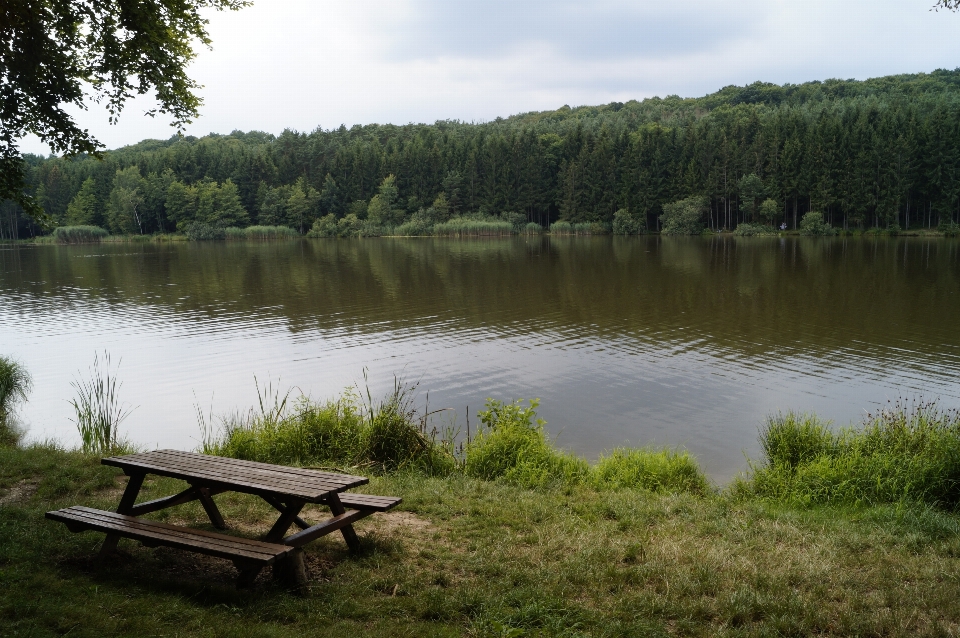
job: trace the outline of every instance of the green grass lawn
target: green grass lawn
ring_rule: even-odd
[[[298,597],[272,582],[267,571],[251,590],[235,590],[233,565],[226,561],[121,540],[121,555],[103,566],[95,559],[102,533],[71,534],[64,526],[42,518],[45,511],[75,504],[114,509],[126,479],[92,457],[40,447],[0,450],[0,636],[555,636],[652,636],[959,635],[960,624],[960,516],[921,506],[838,507],[834,506],[789,507],[752,497],[713,493],[672,495],[630,489],[601,491],[585,486],[529,489],[457,475],[436,479],[413,473],[374,477],[363,491],[404,497],[398,511],[372,516],[356,525],[364,550],[353,557],[337,534],[307,546],[310,592]],[[253,497],[223,494],[216,499],[234,532],[254,536],[268,529],[276,513]],[[173,522],[208,527],[199,504],[193,503],[152,515]],[[156,478],[146,483],[142,499],[173,493],[184,484]]]

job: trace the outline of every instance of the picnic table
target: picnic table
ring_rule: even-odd
[[[65,523],[72,532],[92,530],[108,533],[100,554],[108,555],[114,552],[121,537],[132,538],[148,546],[165,545],[232,560],[240,572],[238,585],[250,584],[265,566],[274,565],[302,585],[305,580],[301,551],[303,545],[339,529],[351,552],[359,550],[359,540],[351,524],[376,512],[388,511],[401,502],[401,498],[345,493],[350,489],[369,483],[365,477],[227,458],[173,450],[157,450],[149,452],[101,459],[102,464],[121,468],[129,479],[116,513],[76,506],[46,513],[47,518]],[[252,494],[260,497],[278,511],[278,519],[261,541],[142,519],[141,515],[198,500],[215,528],[223,531],[228,526],[212,497],[228,491]],[[145,478],[149,474],[185,480],[190,486],[179,493],[141,503],[136,502]],[[299,516],[308,503],[329,507],[332,516],[316,524],[309,523]],[[300,531],[287,535],[291,526],[299,527]]]

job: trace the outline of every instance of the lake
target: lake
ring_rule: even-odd
[[[80,441],[71,420],[72,381],[86,376],[96,353],[110,352],[121,381],[120,398],[136,408],[122,427],[131,440],[144,446],[193,449],[200,437],[195,405],[218,416],[256,405],[256,381],[323,399],[364,383],[364,369],[375,396],[387,392],[396,375],[419,383],[420,404],[450,408],[463,426],[468,406],[473,425],[485,399],[541,398],[540,414],[558,445],[590,458],[619,445],[689,448],[712,477],[722,483],[746,467],[745,456],[757,455],[757,431],[766,415],[788,409],[813,411],[844,425],[901,397],[939,398],[944,407],[960,407],[960,242],[947,239],[897,238],[643,238],[372,239],[0,247],[0,354],[20,359],[34,376],[34,390],[22,413],[31,440],[54,438],[72,446]]]

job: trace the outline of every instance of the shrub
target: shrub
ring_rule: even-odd
[[[225,229],[225,234],[227,239],[245,239],[262,240],[285,239],[292,239],[299,238],[300,234],[294,229],[286,226],[258,226],[260,225],[243,228],[230,227]]]
[[[633,215],[628,209],[621,209],[615,212],[612,227],[613,234],[618,235],[633,235],[642,234],[645,230],[645,220]]]
[[[16,410],[19,405],[25,402],[32,387],[32,379],[23,365],[11,359],[0,356],[0,447],[5,446],[18,445],[23,435],[16,418]]]
[[[98,243],[109,234],[105,229],[95,226],[79,225],[81,226],[65,226],[55,228],[52,234],[53,239],[56,243],[65,244]]]
[[[820,212],[812,211],[805,214],[802,218],[800,224],[800,232],[802,235],[815,236],[827,236],[834,235],[835,231],[832,226],[824,221],[824,215]]]
[[[704,228],[703,218],[708,208],[708,201],[706,197],[698,196],[694,196],[672,203],[663,205],[663,213],[660,217],[661,225],[661,233],[665,235],[699,235]]]
[[[189,240],[194,241],[201,241],[222,240],[226,238],[226,231],[223,227],[202,222],[190,222],[183,227],[183,231]]]
[[[733,233],[734,235],[739,236],[777,235],[776,230],[769,226],[765,226],[760,224],[739,223]]]
[[[708,482],[695,460],[688,452],[641,448],[637,449],[616,449],[608,456],[602,456],[594,467],[590,481],[600,489],[638,488],[658,492],[688,492],[702,494],[708,490]]]
[[[514,233],[518,233],[522,232],[527,223],[527,217],[524,213],[510,212],[504,212],[499,215],[501,220],[510,224]]]
[[[336,237],[338,234],[338,226],[336,218],[332,213],[315,220],[310,230],[307,234],[307,238],[313,238]]]
[[[347,214],[337,222],[337,236],[342,237],[354,237],[359,235],[364,222],[358,218],[353,214]]]
[[[960,235],[960,225],[950,220],[943,218],[942,217],[938,226],[938,230],[946,236],[949,237],[954,237]]]
[[[556,450],[547,439],[543,427],[546,422],[536,416],[537,400],[531,400],[528,407],[523,407],[521,400],[509,404],[488,398],[485,410],[479,413],[482,425],[479,433],[466,447],[464,470],[470,476],[489,480],[500,479],[526,487],[543,487],[555,484],[574,484],[584,482],[589,474],[589,466],[584,460]]]

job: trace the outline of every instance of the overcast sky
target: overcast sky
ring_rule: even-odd
[[[960,14],[929,11],[934,0],[691,0],[679,1],[561,0],[395,0],[388,2],[353,0],[259,0],[241,12],[209,13],[213,50],[201,49],[190,74],[203,85],[201,116],[188,130],[189,134],[226,133],[236,129],[268,131],[329,129],[344,124],[431,122],[441,119],[484,121],[521,112],[676,94],[698,97],[730,84],[744,84],[759,80],[780,84],[832,78],[864,78],[960,67]],[[145,99],[130,103],[117,126],[109,126],[105,112],[92,108],[77,119],[111,149],[147,138],[168,138],[173,132],[167,121],[142,116],[153,102]],[[22,150],[45,154],[48,150],[36,139],[26,139]]]

